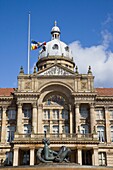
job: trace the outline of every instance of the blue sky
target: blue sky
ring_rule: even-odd
[[[29,10],[31,13],[31,39],[38,41],[47,41],[51,40],[50,32],[55,20],[56,20],[61,31],[61,40],[70,45],[72,49],[74,57],[74,61],[78,66],[80,73],[86,73],[88,65],[91,65],[93,72],[95,76],[95,86],[102,87],[113,87],[113,81],[110,77],[113,72],[112,64],[113,60],[113,0],[49,0],[0,0],[0,64],[0,87],[17,87],[17,77],[19,73],[20,68],[21,64],[24,68],[25,73],[27,73],[27,50],[28,28],[28,16]],[[38,59],[38,51],[36,50],[31,52],[30,63],[30,70],[32,70],[33,65]]]

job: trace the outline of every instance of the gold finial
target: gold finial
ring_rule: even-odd
[[[55,21],[54,24],[54,26],[57,26],[57,21]]]

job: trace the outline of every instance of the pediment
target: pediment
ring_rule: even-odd
[[[58,65],[54,65],[40,72],[38,75],[50,75],[59,76],[63,76],[74,75],[74,72],[69,69],[66,68],[57,64]]]

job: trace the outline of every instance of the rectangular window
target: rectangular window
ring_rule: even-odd
[[[57,109],[53,110],[53,119],[59,119],[59,111],[60,110]]]
[[[63,109],[62,112],[62,119],[68,120],[68,110]]]
[[[97,114],[97,120],[103,120],[104,118],[104,110],[96,110]]]
[[[62,133],[67,133],[65,134],[69,133],[69,126],[67,125],[63,126],[62,127]]]
[[[53,128],[53,133],[55,137],[58,137],[59,130],[59,126],[58,125],[54,125]]]
[[[113,142],[113,126],[111,126],[111,142]]]
[[[31,108],[27,107],[26,106],[23,110],[24,116],[24,118],[31,118]]]
[[[43,113],[44,115],[43,114],[44,119],[50,119],[50,110],[47,109],[43,111],[45,112]]]
[[[6,159],[4,163],[5,165],[12,166],[13,160],[13,153],[11,152],[6,152]]]
[[[7,142],[12,142],[14,139],[15,127],[16,126],[8,126],[7,129]]]
[[[9,120],[13,120],[16,119],[16,110],[12,109],[8,110],[8,118]]]
[[[49,133],[50,131],[49,125],[44,125],[44,132]]]
[[[88,108],[85,106],[81,106],[80,110],[80,114],[82,118],[87,118],[88,116]]]
[[[102,166],[106,166],[106,153],[104,152],[100,152],[99,155],[99,165]]]
[[[2,118],[2,110],[0,108],[0,121]]]
[[[113,120],[113,110],[110,110],[110,120]]]
[[[98,138],[100,142],[105,142],[105,130],[104,126],[98,126],[97,129]]]
[[[24,134],[30,134],[31,132],[31,125],[29,124],[25,124],[24,127]]]

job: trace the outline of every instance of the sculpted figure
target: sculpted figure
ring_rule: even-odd
[[[67,159],[68,154],[71,150],[68,148],[64,146],[61,147],[59,151],[59,152],[54,151],[49,148],[50,143],[49,139],[45,138],[41,141],[43,142],[44,146],[43,148],[39,148],[38,152],[37,150],[37,155],[38,159],[42,162],[47,162],[45,163],[50,162],[60,162],[60,163],[64,161],[67,162],[69,162]]]

